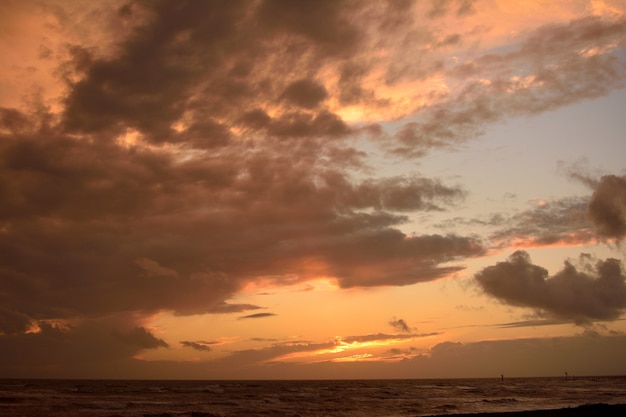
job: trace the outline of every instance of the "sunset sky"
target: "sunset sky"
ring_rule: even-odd
[[[464,0],[314,1],[0,0],[0,377],[257,379],[278,378],[425,378],[626,374],[626,0]]]

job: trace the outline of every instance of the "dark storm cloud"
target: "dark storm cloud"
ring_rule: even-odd
[[[348,2],[326,1],[300,3],[267,0],[256,4],[245,1],[217,2],[162,2],[134,4],[134,8],[146,8],[147,22],[135,29],[121,45],[122,52],[113,58],[92,60],[89,66],[81,64],[85,77],[71,85],[71,91],[66,100],[65,126],[73,132],[95,132],[123,125],[140,130],[148,140],[155,142],[192,143],[201,149],[227,145],[230,139],[227,133],[230,122],[224,124],[214,118],[229,119],[241,114],[242,109],[252,110],[259,104],[284,99],[288,102],[304,108],[314,108],[329,95],[322,85],[308,78],[274,77],[275,72],[290,75],[300,66],[308,67],[311,71],[323,64],[324,57],[347,54],[359,41],[359,31],[347,18],[351,7]],[[189,125],[185,132],[177,134],[171,128],[183,116]]]
[[[12,374],[23,375],[53,375],[61,370],[66,377],[94,377],[93,369],[97,369],[96,373],[104,371],[111,367],[115,368],[120,361],[127,360],[145,349],[164,348],[168,344],[151,334],[148,330],[140,326],[128,328],[128,318],[119,318],[112,320],[92,320],[63,326],[53,323],[41,322],[38,326],[38,331],[33,333],[6,335],[0,338],[0,368]]]
[[[412,330],[411,329],[403,319],[396,319],[394,316],[394,319],[389,322],[389,326],[390,325],[396,330],[401,332],[408,333]]]
[[[238,317],[239,320],[250,319],[256,319],[269,317],[276,316],[276,314],[274,313],[254,313],[256,314],[252,314],[244,316]]]
[[[438,268],[439,263],[484,253],[480,241],[455,235],[408,237],[391,227],[407,220],[391,211],[440,210],[462,199],[465,191],[427,178],[394,178],[353,181],[343,171],[323,165],[304,143],[301,148],[290,146],[285,154],[279,142],[268,149],[248,149],[245,153],[238,147],[185,160],[140,146],[123,147],[109,141],[74,139],[55,127],[38,128],[39,122],[31,118],[30,132],[14,133],[0,145],[0,193],[5,203],[0,208],[0,238],[5,332],[27,328],[30,319],[62,318],[135,310],[149,312],[164,309],[180,314],[235,312],[259,308],[251,305],[231,305],[224,302],[248,280],[263,275],[297,274],[303,280],[325,273],[338,277],[343,286],[402,285],[439,278],[459,269]],[[317,259],[320,269],[307,269],[308,260]],[[359,158],[346,149],[346,158]]]
[[[169,126],[181,116],[190,93],[190,88],[196,84],[203,73],[219,67],[221,53],[226,52],[228,45],[238,33],[237,27],[243,18],[246,3],[241,1],[227,2],[157,2],[143,4],[149,8],[150,22],[135,30],[123,46],[123,52],[112,60],[96,60],[86,73],[86,77],[74,85],[66,103],[66,125],[70,130],[93,132],[123,123],[134,127],[150,135],[151,139],[162,140],[164,135],[171,133]]]
[[[581,323],[596,320],[616,320],[626,307],[626,282],[621,263],[615,259],[600,260],[593,263],[589,256],[582,256],[578,267],[567,260],[563,269],[551,277],[547,270],[532,263],[528,254],[522,251],[518,251],[510,256],[508,260],[486,268],[475,275],[476,281],[486,293],[508,304],[536,309],[542,314],[561,319],[567,319]]]

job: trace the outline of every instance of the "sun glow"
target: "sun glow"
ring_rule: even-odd
[[[243,295],[257,293],[260,291],[269,291],[274,294],[280,292],[299,292],[322,291],[335,291],[339,289],[336,279],[331,277],[323,277],[307,280],[302,280],[297,274],[285,274],[287,275],[266,276],[258,277],[253,281],[247,282],[239,293]]]
[[[335,339],[332,347],[314,350],[307,350],[291,353],[274,358],[268,362],[288,362],[292,361],[309,363],[325,361],[340,361],[375,360],[401,360],[406,356],[386,356],[381,354],[385,351],[388,351],[391,347],[412,342],[420,336],[410,337],[401,336],[395,337],[391,335],[377,340],[351,340],[338,336]],[[377,337],[375,334],[368,337]],[[352,353],[348,356],[345,356],[346,353]]]
[[[143,136],[138,130],[129,128],[121,135],[117,137],[116,142],[118,145],[128,149],[139,145],[143,138]]]

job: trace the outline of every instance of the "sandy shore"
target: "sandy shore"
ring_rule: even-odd
[[[595,404],[591,405],[585,405],[573,408],[569,408],[545,410],[524,411],[514,412],[490,413],[458,414],[450,414],[446,416],[461,417],[529,417],[583,417],[610,416],[621,417],[626,416],[626,404],[611,405],[603,404]],[[430,416],[433,417],[444,417],[442,416]]]

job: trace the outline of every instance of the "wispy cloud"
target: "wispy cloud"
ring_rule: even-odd
[[[347,343],[361,343],[379,341],[401,340],[406,339],[413,339],[434,336],[442,334],[438,332],[429,332],[431,333],[414,334],[408,333],[410,334],[386,334],[382,333],[365,335],[351,336],[342,337],[340,341]]]
[[[527,327],[547,326],[563,324],[569,322],[565,320],[549,319],[535,319],[531,320],[526,320],[514,322],[501,323],[494,326],[504,328]]]
[[[389,325],[393,327],[396,330],[402,332],[407,333],[411,332],[412,329],[408,325],[402,318],[398,319],[394,317],[389,323]]]
[[[195,350],[208,352],[212,350],[211,346],[214,345],[219,344],[219,342],[213,341],[214,342],[200,341],[179,341],[182,346],[191,348]]]
[[[263,313],[257,313],[239,317],[238,319],[240,320],[247,319],[256,319],[269,317],[276,316],[276,314],[267,312]]]

